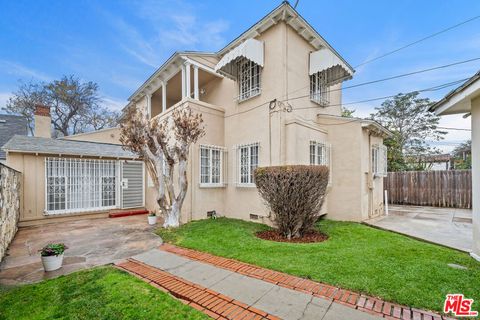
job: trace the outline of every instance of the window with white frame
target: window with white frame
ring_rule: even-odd
[[[74,212],[90,211],[115,208],[117,205],[117,183],[118,165],[117,161],[111,160],[98,160],[84,159],[62,158],[46,158],[46,214],[58,214]]]
[[[261,91],[261,66],[250,60],[245,58],[240,58],[237,62],[238,79],[239,93],[238,100],[243,101],[253,97],[259,95]]]
[[[223,186],[223,168],[224,150],[222,147],[201,145],[200,148],[200,186]]]
[[[238,186],[254,186],[254,176],[253,178],[254,170],[258,167],[259,155],[259,143],[254,143],[252,144],[239,146],[237,150],[238,158]]]
[[[376,177],[383,177],[387,176],[387,150],[386,146],[382,145],[374,144],[376,145],[373,145],[371,150],[372,156],[372,172],[375,178]]]
[[[313,165],[322,165],[329,166],[330,164],[330,146],[329,144],[324,142],[310,141],[310,164]]]
[[[318,72],[310,76],[310,99],[315,102],[321,105],[326,106],[330,103],[330,88],[327,82],[327,76],[326,72]]]

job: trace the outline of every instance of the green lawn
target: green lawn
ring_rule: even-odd
[[[253,235],[256,231],[268,229],[265,225],[237,220],[221,218],[216,220],[205,220],[188,223],[175,230],[159,230],[158,234],[166,241],[181,246],[235,259],[268,268],[346,288],[410,306],[438,311],[442,311],[444,298],[447,293],[463,293],[466,297],[475,299],[474,310],[480,310],[480,264],[464,253],[412,239],[395,233],[379,230],[356,223],[323,220],[318,224],[318,228],[329,235],[330,239],[322,243],[302,244],[278,243],[259,239]],[[446,265],[452,263],[466,266],[467,270],[454,269]]]
[[[208,317],[192,308],[183,304],[165,293],[145,283],[126,273],[110,267],[101,267],[64,276],[36,284],[4,289],[0,289],[0,319],[154,319],[208,319]]]

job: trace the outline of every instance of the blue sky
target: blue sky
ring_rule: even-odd
[[[98,82],[105,104],[115,109],[123,108],[129,95],[167,58],[176,50],[195,50],[216,51],[253,24],[280,3],[280,1],[123,1],[5,1],[1,1],[0,21],[0,108],[18,85],[18,80],[51,80],[66,74],[74,74],[83,79]],[[437,0],[409,1],[328,1],[300,0],[297,10],[353,66],[430,34],[480,14],[480,1],[441,1]],[[358,68],[354,78],[345,85],[363,82],[467,59],[480,57],[480,18],[467,24],[390,56]],[[344,91],[343,101],[348,102],[412,91],[469,77],[480,69],[480,62],[478,61],[447,69]],[[456,115],[442,119],[442,126],[470,128],[469,120]],[[468,131],[451,131],[447,137],[446,149],[469,137]],[[354,105],[358,116],[367,116],[381,101]],[[422,95],[439,100],[449,89]]]

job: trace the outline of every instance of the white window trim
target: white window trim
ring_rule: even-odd
[[[225,174],[224,172],[226,155],[226,150],[224,147],[213,145],[205,145],[203,144],[199,146],[199,179],[200,183],[199,184],[200,188],[220,188],[225,187],[226,183],[224,182]],[[202,149],[207,149],[209,153],[209,165],[210,169],[209,174],[209,181],[212,181],[213,176],[212,174],[213,162],[213,158],[212,156],[213,150],[218,150],[220,153],[220,169],[219,167],[220,173],[219,182],[217,183],[207,182],[209,183],[203,183],[202,180],[202,158],[201,160],[202,154],[201,155]]]
[[[330,103],[330,87],[327,81],[327,72],[317,72],[317,73],[310,75],[310,100],[313,102],[318,104],[322,106],[328,106]]]
[[[120,185],[121,187],[119,165],[118,161],[114,160],[87,159],[73,158],[54,158],[49,157],[45,159],[44,165],[45,173],[45,185],[44,192],[45,206],[44,215],[56,215],[87,212],[98,211],[105,211],[117,208],[120,206]],[[54,162],[58,163],[63,162],[64,167],[67,162],[72,163],[81,163],[89,165],[105,165],[106,163],[109,165],[114,165],[115,170],[115,174],[113,177],[115,180],[115,194],[114,205],[108,206],[101,206],[81,208],[66,208],[72,203],[70,197],[75,197],[66,190],[72,186],[69,183],[67,175],[59,176],[64,178],[65,209],[49,210],[48,187],[48,169],[49,163],[51,164]],[[102,174],[92,177],[99,180],[98,191],[102,193],[102,182],[103,178],[113,176],[107,176],[100,172]],[[97,200],[101,203],[104,199],[100,196]],[[92,199],[85,200],[83,195],[81,201],[92,201]],[[72,167],[70,166],[70,173],[72,173]],[[87,195],[85,197],[89,198],[91,196]]]
[[[242,57],[236,61],[237,73],[237,81],[238,95],[236,99],[239,103],[243,102],[260,95],[261,93],[261,83],[262,67],[254,62],[246,58]],[[240,69],[242,64],[248,64],[248,69],[244,72],[250,72],[248,76],[249,88],[243,93],[242,87],[245,81],[246,80],[242,81],[242,75]],[[258,75],[258,82],[256,85],[252,85],[252,84]],[[255,68],[255,74],[250,73],[252,68]]]
[[[332,182],[332,168],[331,164],[332,156],[332,151],[331,144],[326,142],[321,142],[312,140],[311,142],[310,140],[309,151],[309,159],[310,165],[323,165],[328,167],[329,169],[329,186]],[[321,152],[323,153],[321,159],[322,159],[322,163],[318,163],[318,159],[319,151],[320,147],[323,151]],[[311,149],[312,145],[314,147],[313,160],[313,164],[312,161],[312,154]]]
[[[388,175],[387,168],[387,147],[382,144],[374,144],[371,149],[371,166],[372,174],[374,178],[386,177]]]
[[[253,172],[251,172],[251,149],[254,147],[258,147],[257,156],[257,163],[256,168],[260,167],[259,166],[260,160],[260,143],[258,142],[254,142],[256,143],[245,144],[234,147],[236,151],[236,155],[237,167],[236,169],[237,173],[237,177],[236,186],[242,188],[254,188],[257,186],[256,185],[253,181],[253,176]],[[243,148],[248,148],[249,169],[249,176],[251,176],[252,177],[252,181],[250,182],[245,183],[241,182],[241,151],[239,151]]]

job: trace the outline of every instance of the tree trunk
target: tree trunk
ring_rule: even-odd
[[[179,227],[179,223],[180,211],[178,206],[177,201],[174,201],[171,208],[168,210],[166,215],[165,216],[165,220],[163,226],[165,228],[174,228]]]

